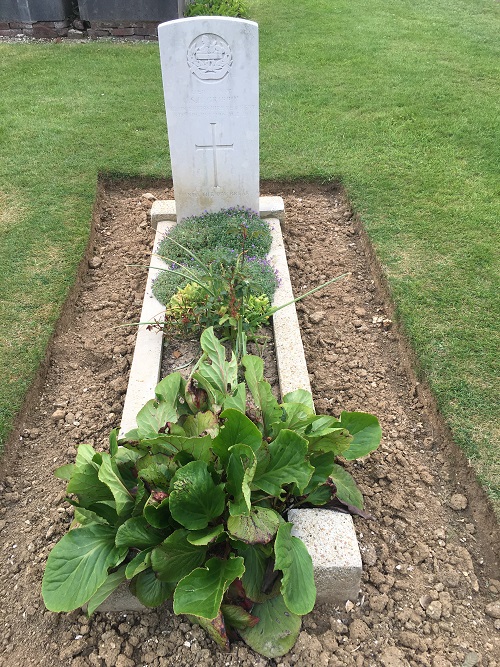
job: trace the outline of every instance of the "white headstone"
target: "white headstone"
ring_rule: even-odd
[[[193,215],[238,206],[259,210],[259,89],[258,66],[258,25],[251,21],[222,17],[196,17],[165,22],[159,26],[158,33],[175,199],[178,220]]]

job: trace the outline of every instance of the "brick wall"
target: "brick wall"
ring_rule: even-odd
[[[87,36],[93,39],[105,37],[118,37],[132,40],[157,39],[157,32],[158,22],[121,22],[117,21],[113,22],[95,21],[91,21],[87,30]]]
[[[44,38],[48,39],[60,37],[67,37],[72,23],[68,20],[61,21],[36,22],[0,21],[0,37],[14,37],[21,35],[38,38]]]
[[[42,39],[68,38],[81,39],[98,39],[104,37],[114,37],[132,40],[157,39],[157,32],[158,22],[118,22],[106,22],[102,21],[88,22],[77,19],[71,22],[71,20],[38,22],[0,21],[0,37],[11,37],[24,36]]]

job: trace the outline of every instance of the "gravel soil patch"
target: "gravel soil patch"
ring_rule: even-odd
[[[145,282],[144,273],[126,265],[148,263],[153,236],[147,217],[151,204],[146,192],[163,199],[174,195],[163,182],[121,182],[100,184],[90,244],[37,382],[33,386],[3,459],[0,486],[0,666],[80,667],[253,666],[285,666],[500,667],[500,615],[499,532],[491,509],[460,452],[452,444],[425,387],[417,383],[411,369],[411,356],[393,318],[390,301],[367,238],[339,187],[308,184],[264,183],[263,194],[283,195],[286,207],[285,239],[295,294],[348,270],[352,276],[306,299],[298,309],[317,411],[337,415],[342,409],[370,411],[379,417],[385,434],[380,449],[364,461],[346,464],[363,490],[371,520],[355,518],[364,565],[362,588],[358,599],[340,609],[322,605],[304,618],[302,631],[294,649],[282,659],[266,660],[237,641],[229,654],[222,654],[200,629],[162,609],[145,614],[95,614],[90,620],[80,610],[68,615],[46,611],[39,592],[47,554],[71,523],[71,508],[63,503],[65,483],[52,477],[54,468],[74,460],[78,443],[89,442],[105,450],[110,429],[119,425],[136,331],[115,325],[138,320]]]

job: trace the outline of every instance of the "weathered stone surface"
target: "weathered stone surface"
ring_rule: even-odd
[[[362,567],[361,557],[351,516],[326,510],[316,509],[289,510],[288,518],[294,525],[292,534],[300,538],[305,544],[312,558],[317,590],[317,601],[338,604],[344,603],[348,600],[356,600],[359,592]]]
[[[449,505],[453,510],[458,511],[466,509],[468,505],[468,501],[466,497],[461,494],[455,494],[450,497]]]
[[[486,606],[485,611],[486,614],[491,617],[495,619],[500,619],[500,601],[494,601]]]
[[[258,26],[255,22],[224,17],[198,17],[167,22],[159,25],[158,32],[172,170],[178,219],[210,211],[237,206],[258,210],[259,196],[259,91],[258,68]]]

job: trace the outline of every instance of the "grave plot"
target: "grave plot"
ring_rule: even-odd
[[[295,534],[305,542],[313,556],[318,601],[338,603],[357,598],[360,584],[361,568],[361,558],[351,517],[319,509],[304,511],[308,520],[302,520],[302,510],[294,510]],[[143,405],[155,396],[155,388],[160,379],[160,371],[162,364],[162,334],[157,327],[141,326],[138,334],[125,401],[120,429],[121,436],[137,427],[136,416]],[[273,316],[274,345],[281,397],[298,389],[311,390],[295,306],[291,304]],[[280,284],[276,292],[274,302],[276,306],[290,303],[294,297],[288,268],[279,218],[269,218],[273,240],[269,256],[272,264],[279,272]],[[159,274],[159,265],[166,266],[157,255],[153,254],[140,318],[141,322],[161,321],[162,306],[152,294],[152,284]],[[175,222],[165,219],[165,201],[153,202],[151,220],[156,230],[154,249]],[[137,601],[131,597],[126,603],[120,593],[119,603],[111,600],[104,604],[104,610],[138,609]],[[279,202],[275,202],[276,212],[283,217]],[[265,206],[267,197],[263,200],[262,212],[267,212]]]
[[[498,543],[480,491],[471,478],[456,479],[457,459],[431,414],[425,395],[408,374],[403,342],[391,320],[387,297],[377,284],[377,273],[362,242],[362,233],[339,190],[306,184],[264,184],[264,192],[281,192],[287,211],[286,245],[293,287],[297,293],[329,276],[331,255],[354,275],[347,284],[335,284],[298,304],[299,319],[316,407],[322,412],[337,415],[343,410],[366,409],[380,416],[384,434],[381,449],[361,464],[348,464],[364,493],[370,521],[354,517],[363,560],[361,592],[354,606],[319,605],[303,622],[302,634],[292,653],[281,660],[282,665],[308,665],[328,660],[332,665],[387,664],[397,659],[404,665],[439,664],[462,665],[466,658],[493,667],[498,651],[494,617],[499,590],[494,549]],[[146,217],[151,205],[141,196],[148,191],[163,199],[169,195],[163,184],[147,182],[107,186],[96,209],[95,228],[85,267],[73,300],[68,304],[53,344],[47,374],[27,407],[17,441],[12,441],[4,462],[8,472],[0,497],[3,565],[0,569],[0,622],[5,629],[0,650],[4,664],[85,667],[110,664],[188,667],[195,662],[217,665],[268,664],[240,643],[226,656],[195,626],[162,610],[147,614],[96,614],[89,620],[81,613],[59,615],[45,611],[40,596],[41,577],[48,552],[71,524],[71,509],[62,500],[66,483],[53,477],[55,467],[74,462],[77,444],[87,442],[106,452],[110,428],[118,426],[136,333],[115,325],[138,320],[145,274],[126,267],[151,253],[152,234]]]
[[[151,220],[156,232],[154,249],[176,221],[207,211],[212,212],[233,207],[247,208],[265,215],[284,217],[283,203],[279,197],[259,201],[258,84],[258,26],[250,21],[200,18],[166,23],[159,26],[159,42],[175,197],[175,202],[162,201],[153,203]],[[315,529],[312,533],[299,528],[301,522],[297,520],[295,532],[310,544],[319,543],[314,564],[319,600],[340,603],[358,595],[361,571],[361,559],[351,518],[316,509]],[[152,398],[160,375],[162,344],[161,337],[155,328],[146,327],[139,330],[120,429],[121,436],[136,428],[136,415],[145,403]],[[300,389],[311,391],[295,308],[293,304],[273,316],[274,338],[281,395]],[[280,283],[274,298],[274,306],[284,305],[294,299],[285,253],[279,217],[268,217],[273,240],[269,258],[279,273]],[[152,283],[166,266],[157,256],[153,257],[149,275],[140,322],[153,322],[162,308],[152,294]],[[323,536],[343,533],[350,536],[335,549],[322,544]]]
[[[291,448],[306,447],[293,475],[302,475],[298,468],[310,465],[313,442],[307,432],[267,427],[264,409],[257,398],[259,391],[252,389],[252,395],[263,416],[259,429],[245,416],[246,405],[238,411],[223,407],[226,422],[216,437],[223,440],[235,431],[237,417],[247,425],[238,426],[238,432],[245,427],[248,440],[230,439],[225,447],[246,448],[231,462],[233,455],[225,457],[218,443],[217,472],[226,481],[229,503],[246,503],[246,510],[230,511],[225,534],[232,536],[233,542],[226,537],[227,549],[222,559],[214,557],[217,554],[217,535],[211,521],[223,515],[219,505],[226,497],[208,472],[207,463],[201,455],[178,465],[170,484],[166,478],[161,492],[146,486],[153,502],[146,517],[150,525],[168,530],[157,513],[166,501],[175,521],[188,530],[202,529],[202,535],[192,536],[203,543],[212,559],[205,562],[205,552],[192,543],[182,546],[187,558],[192,559],[175,581],[162,577],[173,577],[172,566],[163,564],[177,558],[178,543],[191,539],[181,529],[168,532],[169,538],[160,547],[158,539],[151,545],[152,553],[141,550],[116,580],[133,579],[141,602],[154,607],[169,596],[163,591],[172,587],[175,613],[190,613],[210,620],[219,615],[222,595],[231,581],[242,577],[245,586],[254,587],[253,603],[248,608],[257,613],[244,621],[240,634],[254,648],[271,657],[282,655],[293,647],[298,627],[292,616],[300,617],[312,610],[315,597],[312,584],[312,567],[303,543],[285,532],[294,530],[310,548],[319,601],[355,604],[360,586],[361,559],[351,518],[323,510],[293,510],[294,523],[285,527],[271,525],[277,515],[275,505],[260,506],[262,494],[278,495],[282,483],[295,481],[296,499],[299,502],[311,474],[304,482],[301,477],[281,477],[277,487],[277,481],[264,479],[266,467],[260,468],[251,444],[253,430],[259,443],[252,446],[262,448],[262,435],[269,443],[270,470],[276,471],[273,456],[281,461],[292,457]],[[175,202],[160,202],[160,208],[174,210],[177,220],[236,206],[256,210],[267,208],[259,200],[259,168],[258,167],[258,28],[254,23],[234,19],[208,18],[181,20],[164,24],[158,29]],[[140,331],[130,375],[120,433],[129,432],[130,447],[161,455],[188,433],[181,426],[172,398],[151,400],[137,418],[138,429],[134,429],[137,410],[153,396],[161,361],[161,336],[147,329]],[[285,317],[274,317],[278,372],[282,395],[310,387],[297,319],[293,306],[286,311]],[[210,356],[213,365],[199,366],[191,399],[188,395],[190,384],[181,399],[190,406],[195,405],[201,387],[209,398],[217,385],[222,394],[217,398],[210,398],[208,412],[194,413],[219,423],[214,405],[241,406],[236,396],[237,376],[230,380],[229,368],[220,371],[220,378],[210,387],[203,383],[214,377],[226,362],[220,360],[220,351]],[[263,583],[257,584],[244,577],[247,555],[233,544],[235,536],[251,545],[261,542],[273,550],[273,564],[283,571],[279,593],[260,601]],[[89,599],[89,593],[59,597],[59,575],[53,574],[63,555],[61,542],[48,560],[43,596],[50,609],[69,611]],[[282,285],[275,296],[280,305],[293,297],[279,221],[277,218],[269,218],[270,227],[273,229],[272,260],[280,269]],[[332,461],[319,463],[314,474],[327,465],[336,493],[350,507],[363,505],[350,486],[349,473]],[[214,601],[216,589],[202,601],[196,591],[204,588],[207,578],[213,577],[211,569],[231,572],[217,602]],[[268,614],[276,615],[275,623],[296,624],[285,635],[294,637],[292,641],[270,647],[274,636]],[[161,308],[149,292],[154,271],[150,271],[141,321],[151,321],[151,313]],[[366,419],[375,419],[359,412],[345,413],[346,425],[353,420],[352,434],[372,427],[365,425]],[[353,459],[365,455],[379,444],[367,442],[364,434],[351,447],[361,449],[358,455],[346,453],[342,458]],[[153,206],[151,215],[158,237],[164,234],[174,221],[165,220]],[[125,491],[113,491],[117,506],[133,502]],[[235,484],[232,475],[248,476],[247,494]],[[104,454],[99,475],[110,475],[110,464]],[[215,342],[206,331],[201,338],[213,351]],[[318,453],[332,458],[327,446],[318,444]],[[261,622],[260,633],[249,628],[250,621]],[[207,432],[193,435],[212,442],[208,425]],[[78,534],[81,540],[91,529],[84,525]],[[325,314],[315,313],[313,323],[320,324]],[[218,633],[223,645],[228,644],[224,629]],[[115,548],[133,546],[132,537]],[[250,494],[257,490],[256,504],[250,504]],[[171,416],[165,432],[165,407]],[[333,422],[328,416],[323,429],[331,428]],[[330,436],[322,433],[319,440],[325,443]],[[275,211],[283,217],[283,208],[278,204]],[[183,511],[189,511],[194,518],[185,518]],[[262,642],[260,636],[269,632],[268,639]],[[322,489],[331,498],[330,486]],[[232,472],[224,470],[228,459]],[[64,544],[77,539],[76,532]],[[94,608],[98,605],[93,599],[89,603]],[[197,500],[202,492],[206,501]],[[150,465],[151,456],[142,465]],[[252,381],[246,376],[249,390]],[[139,559],[150,557],[150,563]],[[294,423],[299,424],[298,411]],[[199,446],[192,443],[179,446]],[[59,566],[67,569],[68,563]]]

